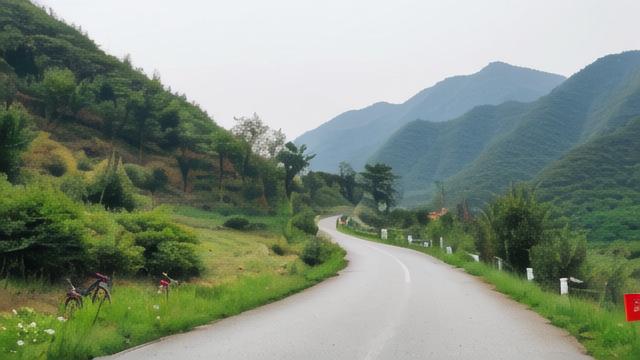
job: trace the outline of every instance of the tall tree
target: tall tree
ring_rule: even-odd
[[[15,104],[6,109],[0,106],[0,172],[5,173],[10,181],[14,181],[18,174],[21,154],[28,146],[33,137],[33,133],[30,129],[30,117],[21,105]]]
[[[14,99],[17,92],[16,80],[14,76],[0,72],[0,105],[4,105],[5,108],[8,109]]]
[[[505,195],[499,197],[490,204],[481,218],[481,224],[484,229],[482,234],[484,240],[480,250],[489,253],[493,253],[505,260],[515,269],[522,272],[530,265],[530,251],[532,247],[542,242],[546,232],[550,226],[548,216],[548,207],[537,201],[533,190],[525,186],[517,186],[513,185]]]
[[[284,181],[285,193],[288,199],[290,199],[293,187],[294,178],[308,166],[310,161],[315,157],[315,154],[305,154],[306,149],[306,145],[302,145],[298,148],[293,142],[288,142],[277,156],[277,160],[284,165],[285,174]]]
[[[365,171],[361,173],[363,180],[363,188],[370,193],[379,209],[381,203],[385,208],[385,212],[388,213],[390,209],[395,203],[396,191],[394,187],[394,182],[398,177],[394,175],[390,166],[380,163],[372,165],[370,164],[365,165]]]
[[[59,120],[62,115],[69,111],[71,99],[76,87],[76,79],[74,74],[71,70],[67,69],[52,68],[45,71],[42,86],[45,98],[45,116],[50,122]]]
[[[339,165],[339,170],[340,182],[341,194],[348,200],[353,203],[355,202],[355,189],[357,184],[356,181],[356,172],[349,163],[342,161]]]
[[[246,145],[243,150],[243,156],[241,173],[243,181],[249,170],[252,152],[259,153],[263,140],[267,133],[269,128],[255,112],[252,117],[234,117],[236,124],[231,130],[233,134],[246,142]]]
[[[224,179],[224,163],[225,159],[230,160],[239,156],[242,151],[242,146],[232,135],[225,131],[219,131],[214,134],[212,145],[213,145],[213,151],[217,154],[218,158],[219,176],[218,187],[219,201],[223,200],[224,189],[223,185]]]

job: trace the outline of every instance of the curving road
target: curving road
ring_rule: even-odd
[[[349,266],[339,276],[285,299],[197,329],[188,333],[173,336],[115,355],[116,359],[359,359],[588,359],[579,343],[565,332],[549,324],[545,319],[493,290],[477,279],[428,256],[411,250],[365,241],[336,232],[335,217],[319,221],[320,228],[348,251]]]

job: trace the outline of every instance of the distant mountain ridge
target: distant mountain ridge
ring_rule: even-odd
[[[640,193],[640,51],[630,51],[600,58],[571,77],[547,95],[532,103],[509,102],[495,106],[480,106],[453,120],[442,123],[415,121],[406,125],[392,136],[370,160],[387,163],[402,177],[399,181],[403,206],[425,205],[433,201],[436,189],[435,180],[445,183],[447,206],[453,206],[464,198],[474,206],[480,206],[514,182],[528,182],[536,186],[541,199],[555,203],[562,215],[570,217],[579,227],[599,229],[589,235],[592,240],[640,239],[640,221],[638,217]]]
[[[312,170],[335,172],[340,161],[347,161],[357,169],[362,168],[369,159],[386,141],[394,132],[407,123],[418,119],[440,122],[460,116],[477,105],[496,105],[510,100],[525,102],[533,101],[545,94],[566,79],[562,76],[510,65],[502,62],[493,62],[475,74],[451,77],[421,91],[403,103],[395,104],[380,102],[359,110],[351,110],[339,115],[316,129],[306,132],[294,141],[299,144],[306,144],[310,151],[317,154],[311,165]]]

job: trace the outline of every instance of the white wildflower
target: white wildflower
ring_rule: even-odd
[[[61,322],[65,322],[67,319],[61,316],[60,316],[56,318],[58,319],[57,320]]]
[[[18,340],[17,343],[18,346],[23,346],[25,344],[23,340]]]
[[[5,331],[7,330],[6,327],[2,326],[1,328],[0,326],[0,330]]]
[[[31,322],[29,325],[29,327],[34,328],[38,325],[34,322]]]
[[[33,343],[36,343],[37,341],[37,339],[35,338],[33,338]]]
[[[156,304],[154,306],[153,304],[153,308],[156,310],[159,310],[160,308],[160,306]]]
[[[53,329],[46,329],[43,331],[49,335],[53,335],[55,334],[55,330]]]
[[[12,309],[12,313],[15,315],[18,315],[17,311],[14,309]]]
[[[17,327],[21,329],[23,329],[23,327],[24,327],[22,323],[21,322],[17,324]]]
[[[160,320],[160,316],[156,316],[156,320]]]

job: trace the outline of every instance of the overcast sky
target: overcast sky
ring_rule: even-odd
[[[529,1],[495,0],[438,1],[422,0],[179,0],[37,0],[41,4],[53,8],[59,17],[81,26],[107,52],[120,57],[130,53],[135,66],[141,67],[149,74],[158,69],[164,83],[200,104],[221,126],[232,127],[234,116],[249,115],[256,111],[271,127],[282,128],[291,139],[349,109],[360,108],[378,101],[401,102],[417,92],[448,76],[473,73],[491,61],[497,60],[569,76],[603,55],[640,48],[638,26],[639,0],[533,0]]]

